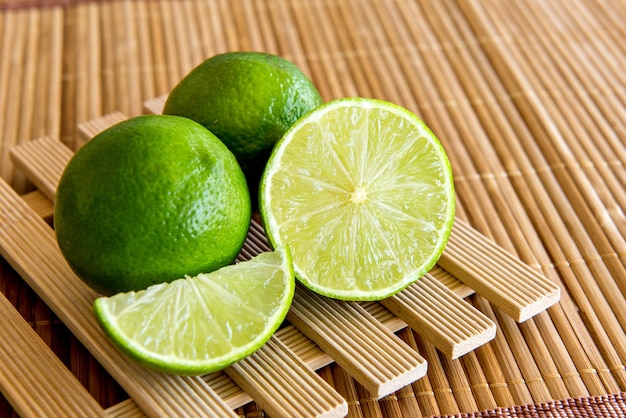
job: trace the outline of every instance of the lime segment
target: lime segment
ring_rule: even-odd
[[[446,153],[437,138],[417,116],[402,107],[380,100],[357,98],[348,98],[330,102],[312,111],[297,121],[277,144],[270,158],[261,182],[261,213],[268,236],[273,246],[289,245],[292,252],[296,277],[313,291],[334,298],[350,300],[378,300],[396,293],[421,277],[435,264],[447,243],[454,217],[455,199],[452,173]]]
[[[207,274],[202,274],[152,286],[143,291],[122,293],[109,297],[98,298],[94,304],[94,312],[103,329],[126,354],[145,366],[168,373],[184,375],[198,375],[217,371],[245,357],[261,347],[281,324],[290,306],[294,293],[295,283],[290,254],[287,248],[280,248],[273,252],[265,252],[248,261],[228,266]]]

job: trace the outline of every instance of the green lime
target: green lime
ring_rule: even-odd
[[[312,111],[297,121],[277,144],[269,160],[261,182],[260,212],[272,246],[290,245],[296,277],[313,291],[334,298],[350,300],[377,300],[393,295],[421,277],[436,263],[446,245],[454,219],[455,199],[452,173],[446,153],[436,137],[417,116],[397,105],[374,99],[348,98],[330,102]]]
[[[299,117],[310,110],[322,104],[322,100],[316,88],[295,64],[278,56],[260,52],[230,52],[211,57],[196,67],[179,82],[170,93],[165,103],[163,113],[187,117],[203,125],[220,138],[235,155],[246,176],[254,205],[256,201],[259,180],[274,144]]]
[[[145,366],[171,374],[196,375],[217,371],[245,357],[261,347],[281,324],[291,304],[295,285],[290,255],[288,249],[278,249],[274,252],[265,252],[248,261],[227,266],[207,274],[202,274],[152,286],[138,292],[119,293],[111,297],[99,297],[94,304],[94,311],[97,319],[106,333],[127,355]]]
[[[58,186],[55,204],[54,223],[58,244],[64,256],[76,274],[94,289],[106,294],[143,289],[153,284],[214,270],[232,262],[240,250],[246,237],[251,215],[251,206],[244,176],[233,155],[214,135],[201,125],[188,119],[174,116],[152,115],[128,119],[100,133],[76,152],[65,169]]]

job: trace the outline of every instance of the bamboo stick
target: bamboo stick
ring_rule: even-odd
[[[331,77],[331,84],[327,81],[324,67],[320,56],[318,44],[321,39],[320,29],[319,25],[312,24],[308,17],[312,12],[307,9],[310,7],[309,3],[305,3],[298,1],[290,1],[289,11],[292,13],[295,23],[302,32],[314,34],[311,36],[304,36],[300,37],[302,44],[301,48],[303,60],[306,56],[307,69],[312,78],[313,82],[324,100],[329,100],[333,97],[330,91],[329,84],[335,85],[332,81],[335,77]],[[300,57],[299,48],[298,49],[298,54],[294,55],[294,59]],[[304,62],[300,60],[295,62]],[[284,6],[285,9],[289,6]],[[280,23],[276,22],[275,25]]]
[[[31,128],[33,123],[34,109],[37,93],[36,82],[39,62],[38,49],[38,40],[40,36],[40,22],[41,12],[34,10],[27,10],[24,23],[28,29],[26,35],[24,64],[21,70],[23,77],[20,88],[21,101],[19,105],[20,111],[17,116],[16,145],[26,139],[31,138]]]
[[[218,11],[218,6],[216,1],[210,2],[196,1],[192,3],[195,5],[194,12],[200,22],[203,22],[199,26],[200,31],[199,35],[202,42],[203,49],[202,53],[205,58],[221,53],[227,50],[224,34],[222,27],[226,22],[221,21]],[[159,93],[162,94],[168,90],[164,90]],[[147,96],[151,98],[156,96]]]
[[[137,45],[136,49],[137,61],[136,60],[137,67],[134,71],[135,78],[140,87],[142,102],[144,98],[153,97],[157,96],[157,85],[155,81],[155,67],[152,58],[152,50],[154,46],[151,42],[149,20],[149,11],[150,5],[146,2],[134,2],[130,5],[135,11],[135,33]],[[143,109],[137,109],[136,115],[140,114]],[[100,111],[100,116],[104,113]]]
[[[460,358],[460,364],[463,369],[469,386],[468,389],[474,395],[474,399],[476,403],[476,410],[483,410],[492,409],[500,405],[514,404],[513,402],[505,403],[498,403],[496,395],[493,393],[486,375],[490,371],[485,371],[482,367],[478,356],[475,351]]]
[[[624,52],[624,46],[621,41],[626,34],[623,25],[620,21],[624,19],[624,11],[619,2],[610,5],[611,2],[592,2],[590,5],[588,1],[575,6],[579,10],[578,17],[587,18],[587,22],[578,20],[578,25],[582,31],[590,34],[586,37],[591,40],[598,39],[602,39],[607,48],[610,48],[610,52],[609,59],[614,56],[623,56]],[[594,32],[587,32],[585,25],[596,27]],[[592,16],[595,17],[593,25],[589,25],[588,21],[592,19]],[[619,68],[617,70],[619,74]]]
[[[159,23],[162,35],[162,56],[163,60],[162,64],[165,71],[167,86],[167,91],[171,90],[183,76],[185,69],[180,67],[182,59],[179,55],[179,46],[176,42],[176,38],[175,27],[173,22],[171,9],[172,3],[166,0],[158,0],[159,12]],[[121,109],[115,109],[123,112]]]
[[[260,41],[259,44],[263,51],[277,55],[281,55],[278,46],[278,42],[279,36],[275,36],[273,33],[273,29],[271,20],[271,16],[276,13],[276,9],[274,5],[268,3],[249,0],[246,6],[248,20],[254,21],[258,21],[258,28],[255,32]],[[284,57],[289,60],[292,57]],[[283,20],[283,26],[285,23]]]
[[[226,42],[226,46],[225,50],[229,51],[238,50],[242,50],[240,43],[240,38],[239,34],[235,25],[231,24],[233,20],[231,12],[232,4],[230,0],[218,0],[219,5],[218,8],[219,17],[222,22],[227,22],[227,24],[223,24],[222,28],[224,31],[224,38]]]
[[[626,233],[626,220],[620,208],[626,206],[623,190],[626,171],[621,161],[626,161],[626,148],[609,125],[607,118],[626,119],[626,110],[615,97],[614,92],[620,90],[618,86],[607,86],[605,76],[599,81],[597,75],[599,67],[589,68],[589,60],[585,59],[577,60],[584,65],[576,65],[571,56],[577,53],[578,48],[570,48],[566,49],[562,46],[566,40],[549,35],[556,48],[549,48],[542,36],[538,41],[541,46],[538,56],[546,56],[546,70],[543,75],[545,88],[554,96],[555,105],[565,121],[559,126],[567,134],[569,150],[580,164],[574,165],[570,170],[582,173],[575,178],[580,190],[586,190],[585,199],[594,218],[602,216],[594,227],[605,232],[607,242],[596,237],[594,244],[601,254],[617,253],[616,257],[605,256],[604,261],[617,278],[623,277],[624,268],[619,259],[619,255],[626,252],[626,244],[623,237]],[[521,12],[520,17],[532,11],[534,13],[526,19],[536,21],[537,13],[544,12],[529,8]],[[599,90],[604,92],[602,99],[592,100],[588,92]],[[626,296],[626,280],[622,280],[622,293]],[[598,106],[605,108],[604,115],[599,114]],[[582,187],[582,181],[591,183],[591,187]],[[572,89],[576,95],[560,93]],[[600,133],[605,141],[594,141]],[[611,109],[610,114],[606,115],[607,109]],[[558,67],[558,73],[551,68]],[[614,111],[608,104],[613,105]]]
[[[34,104],[33,118],[30,135],[26,139],[48,135],[52,135],[58,138],[60,134],[61,104],[62,106],[61,87],[62,83],[61,79],[63,56],[62,50],[63,28],[63,11],[61,7],[47,9],[41,12],[40,30],[43,35],[39,36],[38,51],[39,67],[37,73],[36,85],[37,97]]]
[[[163,19],[160,2],[156,1],[146,3],[148,18],[148,24],[150,32],[150,37],[148,43],[150,46],[151,56],[149,62],[151,63],[150,72],[154,78],[155,88],[155,95],[146,97],[155,97],[168,91],[174,86],[168,78],[168,61],[166,57],[166,50],[167,46],[165,41],[165,37],[162,20]]]
[[[102,97],[103,93],[100,81],[100,69],[102,65],[100,58],[100,32],[93,29],[99,25],[99,8],[97,4],[93,3],[77,6],[76,11],[76,36],[80,41],[76,43],[77,48],[75,57],[76,61],[75,67],[76,103],[75,123],[90,119],[102,114]],[[83,144],[76,136],[69,147],[76,149]]]
[[[420,334],[413,333],[418,351],[423,354],[430,366],[427,374],[429,382],[432,387],[432,392],[436,400],[438,409],[440,414],[455,414],[460,412],[459,406],[453,392],[440,359],[434,346],[425,341]]]
[[[294,14],[290,12],[288,3],[285,1],[274,2],[273,7],[267,10],[271,12],[270,20],[278,50],[282,56],[294,62],[313,82],[316,87],[320,88],[325,84],[323,80],[319,79],[318,75],[311,70],[311,61],[313,61],[310,54],[305,54],[304,49],[304,42],[307,37],[303,35],[303,29],[298,25]],[[322,99],[328,99],[321,91]]]
[[[360,402],[356,387],[357,383],[349,376],[347,372],[340,367],[332,367],[331,369],[333,380],[336,389],[346,401],[348,406],[348,417],[359,418],[363,418],[363,412],[361,408]]]
[[[26,59],[25,55],[27,50],[28,11],[18,10],[7,12],[7,17],[4,27],[3,41],[2,45],[3,57],[0,69],[0,80],[2,81],[1,106],[2,127],[0,129],[3,138],[0,156],[0,177],[9,180],[18,191],[25,191],[27,187],[26,180],[22,174],[14,171],[8,155],[10,148],[18,143],[18,134],[20,117],[21,89],[23,84],[28,83],[21,70],[21,63]]]

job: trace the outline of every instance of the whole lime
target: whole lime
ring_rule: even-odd
[[[292,124],[304,114],[322,104],[321,96],[310,79],[293,63],[279,56],[261,52],[238,52],[219,54],[208,59],[196,67],[179,82],[170,93],[165,103],[163,113],[187,117],[203,125],[223,141],[236,157],[246,176],[255,204],[260,177],[274,145]]]
[[[174,116],[152,115],[132,118],[113,126],[99,134],[77,151],[66,167],[58,185],[54,214],[54,226],[59,247],[74,272],[94,289],[105,294],[142,289],[154,284],[214,270],[232,262],[242,247],[250,223],[251,205],[244,176],[234,156],[214,135],[201,125],[188,119]]]

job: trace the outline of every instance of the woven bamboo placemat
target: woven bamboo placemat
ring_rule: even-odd
[[[450,156],[458,194],[458,217],[547,276],[563,289],[561,302],[520,325],[477,294],[467,299],[498,325],[495,340],[453,361],[414,332],[404,329],[398,335],[428,361],[428,375],[392,395],[376,400],[335,364],[321,368],[317,373],[348,400],[349,416],[394,417],[464,414],[468,416],[626,416],[623,393],[626,389],[626,245],[625,194],[626,48],[626,8],[622,0],[414,0],[195,0],[25,1],[0,1],[0,175],[21,195],[34,189],[25,174],[14,168],[8,153],[13,146],[44,136],[53,136],[74,149],[80,145],[79,124],[116,110],[130,117],[144,112],[144,101],[166,94],[185,73],[208,56],[229,50],[265,50],[289,58],[310,75],[326,100],[348,96],[376,97],[401,104],[422,117],[442,141]],[[0,262],[0,290],[60,362],[75,376],[103,409],[115,416],[136,416],[125,392],[9,265]],[[16,391],[37,391],[37,376],[10,376],[3,369],[2,378],[16,380]],[[263,415],[253,402],[234,411],[243,417]],[[0,399],[0,417],[15,413],[5,396]],[[0,344],[2,357],[21,348]],[[46,409],[33,408],[32,415],[46,415]],[[18,341],[31,341],[28,332]]]

